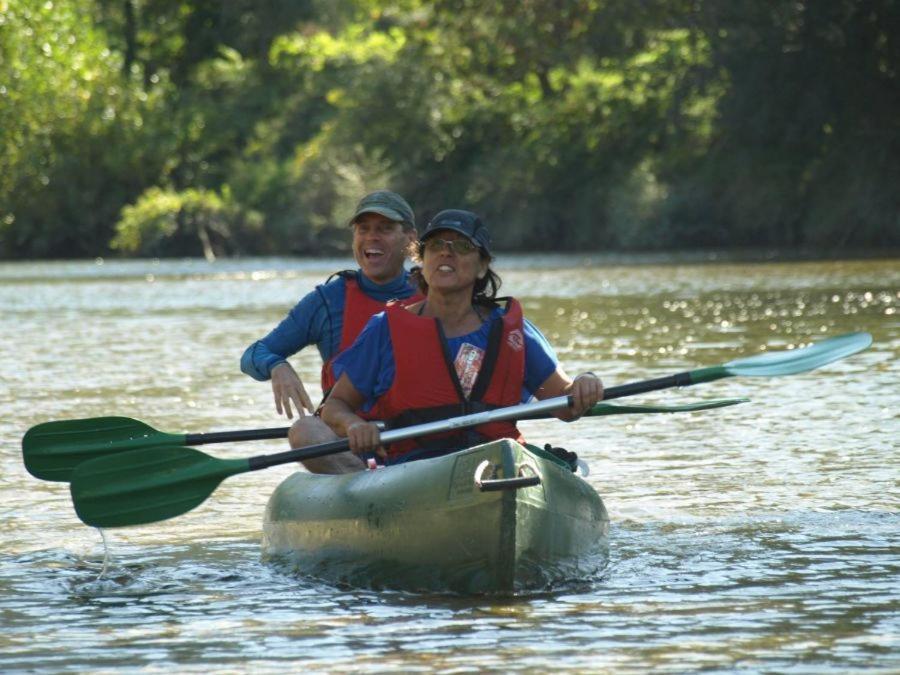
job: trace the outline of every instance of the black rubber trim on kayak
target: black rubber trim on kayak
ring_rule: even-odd
[[[524,446],[538,456],[566,469],[574,471],[571,464],[565,461],[560,457],[545,450],[544,449],[530,443],[525,443]]]

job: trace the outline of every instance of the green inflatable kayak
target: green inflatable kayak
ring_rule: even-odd
[[[263,558],[287,565],[304,574],[355,586],[469,593],[530,591],[593,574],[604,565],[609,519],[599,494],[564,462],[548,452],[503,439],[441,457],[349,474],[326,475],[297,472],[282,482],[269,499],[264,519]]]

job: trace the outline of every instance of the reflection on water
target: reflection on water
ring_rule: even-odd
[[[568,371],[594,370],[610,385],[659,376],[850,331],[867,329],[876,339],[870,350],[812,373],[777,379],[733,379],[634,399],[669,403],[747,395],[752,404],[689,414],[595,418],[568,425],[548,420],[523,423],[528,439],[573,449],[591,464],[590,482],[604,498],[612,520],[607,568],[546,592],[517,598],[461,597],[366,590],[322,582],[259,562],[260,519],[269,493],[293,468],[281,467],[230,478],[196,511],[164,524],[108,532],[111,559],[104,575],[102,539],[74,518],[65,484],[40,482],[24,473],[18,449],[24,430],[46,420],[117,414],[134,417],[170,433],[279,426],[268,388],[237,372],[242,348],[268,330],[299,296],[347,261],[168,261],[0,265],[0,337],[5,345],[0,373],[0,432],[6,451],[0,455],[0,661],[3,670],[110,671],[123,668],[187,672],[315,670],[547,670],[681,673],[689,670],[832,673],[900,670],[900,517],[898,513],[898,379],[900,267],[895,261],[764,264],[621,265],[607,259],[555,258],[501,260],[504,291],[522,297],[528,315],[551,339]],[[282,450],[277,442],[208,446],[203,450],[224,458]],[[316,382],[317,359],[311,352],[292,359],[307,381]]]
[[[609,561],[607,541],[602,539],[592,553],[547,564],[524,560],[517,566],[517,576],[514,590],[497,590],[496,581],[483,564],[458,565],[454,568],[430,569],[425,566],[373,561],[367,564],[356,557],[339,558],[334,556],[326,562],[321,561],[321,555],[308,557],[292,555],[265,556],[264,561],[286,575],[295,577],[301,582],[320,582],[345,589],[411,591],[418,595],[491,597],[503,602],[543,596],[549,593],[560,593],[584,587],[601,576]]]

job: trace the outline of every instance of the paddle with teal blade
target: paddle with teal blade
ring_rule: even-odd
[[[288,427],[193,434],[166,434],[136,420],[123,417],[101,417],[89,419],[47,422],[31,428],[23,439],[23,456],[26,468],[35,477],[46,480],[68,481],[78,463],[132,449],[176,445],[196,445],[222,442],[287,438]],[[809,371],[863,350],[871,344],[872,338],[868,333],[851,333],[824,340],[804,348],[762,354],[732,361],[722,365],[608,388],[603,396],[607,400],[675,387],[686,386],[737,375],[762,376],[781,376]]]
[[[241,460],[221,460],[190,448],[170,446],[133,450],[94,459],[80,464],[73,473],[70,488],[76,511],[84,523],[99,527],[117,527],[150,523],[183,514],[201,504],[225,478],[237,474],[341,452],[350,448],[347,439],[341,439],[329,443]],[[732,361],[723,365],[608,389],[605,397],[613,398],[679,386],[686,386],[733,376],[779,376],[806,372],[863,350],[872,343],[868,333],[853,333],[822,341],[804,348],[784,352],[764,354]],[[565,396],[389,431],[381,434],[381,440],[386,444],[405,439],[480,425],[495,421],[533,419],[570,405],[570,398]],[[599,403],[591,412],[596,415],[626,412],[651,412],[644,407]],[[693,410],[730,405],[741,401],[692,404]]]
[[[76,512],[84,523],[98,527],[118,527],[151,523],[186,513],[201,504],[224,479],[237,474],[346,451],[350,445],[345,438],[328,443],[243,459],[219,459],[188,447],[168,446],[130,450],[90,460],[79,465],[72,474],[70,489]],[[565,396],[383,432],[380,437],[384,443],[475,426],[495,421],[541,418],[570,405],[570,398]],[[676,406],[621,406],[609,403],[599,403],[586,414],[593,416],[624,414],[689,412],[725,407],[741,403],[747,399],[727,399]]]
[[[717,366],[688,371],[665,377],[608,388],[604,393],[605,400],[675,387],[682,387],[734,376],[759,376],[770,377],[791,375],[810,371],[859,352],[869,347],[873,337],[867,332],[856,332],[833,337],[802,348],[792,350],[765,353],[735,360]]]

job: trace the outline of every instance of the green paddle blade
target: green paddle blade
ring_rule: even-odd
[[[627,405],[607,403],[598,403],[585,413],[584,416],[601,416],[623,414],[664,413],[691,412],[726,407],[748,402],[748,398],[737,398],[733,399],[723,399],[671,406],[653,405]]]
[[[76,466],[86,461],[135,449],[166,445],[184,445],[185,436],[160,432],[140,421],[125,417],[100,417],[96,418],[48,422],[37,425],[28,430],[22,440],[23,458],[27,471],[37,478],[50,481],[69,481]]]
[[[224,460],[212,457],[194,449],[177,446],[163,446],[147,450],[132,450],[91,460],[80,464],[72,473],[70,489],[77,516],[86,524],[102,528],[144,524],[167,519],[188,512],[202,503],[226,477],[250,470],[247,459]]]

